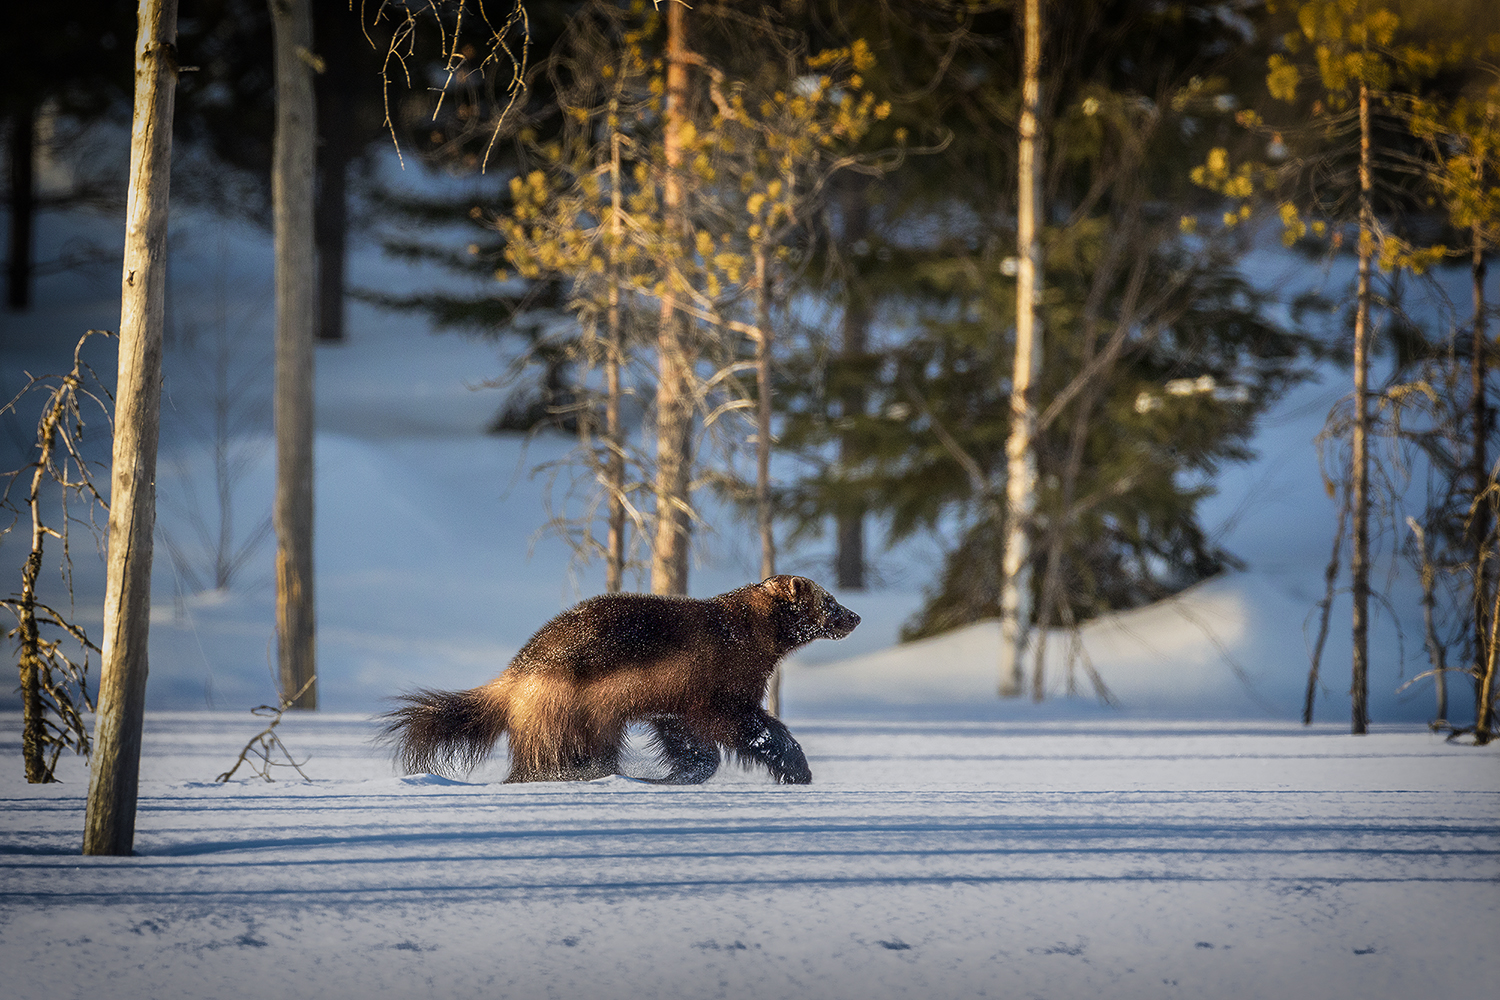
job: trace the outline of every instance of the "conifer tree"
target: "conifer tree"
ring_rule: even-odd
[[[1294,379],[1306,340],[1277,327],[1261,312],[1264,299],[1235,272],[1236,241],[1187,232],[1158,212],[1165,200],[1194,201],[1186,175],[1192,159],[1229,120],[1235,95],[1223,68],[1245,40],[1213,17],[1100,2],[1057,9],[1058,24],[1044,56],[1048,155],[1044,200],[1054,208],[1041,233],[1048,269],[1040,320],[1049,332],[1048,361],[1037,388],[1038,513],[1032,589],[1037,622],[1076,624],[1102,611],[1157,599],[1233,563],[1197,524],[1195,509],[1220,463],[1243,459],[1257,412]],[[906,58],[883,59],[920,78],[924,64],[943,81],[918,91],[930,96],[894,105],[891,123],[925,138],[945,124],[954,136],[947,149],[894,174],[862,264],[867,285],[882,290],[877,308],[913,328],[913,336],[847,367],[830,353],[808,359],[788,416],[787,443],[812,456],[844,433],[861,441],[855,475],[827,466],[802,482],[789,504],[805,528],[857,494],[882,515],[894,540],[922,531],[956,530],[947,560],[908,636],[931,634],[996,614],[1005,534],[1005,455],[1016,309],[1015,211],[1021,32],[1011,10],[966,11],[958,27],[913,21],[875,47],[908,47]],[[836,386],[858,377],[869,389],[870,412],[835,417]]]

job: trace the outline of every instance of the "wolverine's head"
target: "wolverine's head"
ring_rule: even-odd
[[[768,578],[760,584],[774,599],[781,613],[781,630],[786,641],[792,646],[799,646],[820,638],[842,639],[851,633],[861,622],[860,616],[842,605],[829,593],[815,582],[805,577],[784,575]]]

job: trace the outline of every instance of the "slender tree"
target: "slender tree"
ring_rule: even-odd
[[[301,692],[293,707],[316,709],[316,634],[313,567],[314,483],[314,420],[313,389],[315,318],[314,170],[316,139],[311,18],[308,0],[269,0],[274,30],[276,58],[276,131],[272,178],[275,239],[276,321],[276,377],[274,411],[277,451],[277,486],[273,514],[276,535],[277,627],[281,693]]]
[[[160,408],[162,325],[165,296],[166,244],[173,106],[178,68],[175,55],[177,0],[140,0],[136,49],[135,100],[123,270],[119,361],[112,468],[101,674],[83,850],[85,854],[125,855],[131,853],[134,834],[149,636],[152,541],[155,516],[154,489]]]
[[[1360,151],[1359,180],[1358,268],[1353,356],[1353,369],[1355,417],[1351,438],[1352,460],[1350,487],[1353,538],[1350,564],[1351,568],[1353,657],[1351,677],[1351,731],[1363,735],[1368,729],[1368,621],[1370,598],[1369,568],[1370,556],[1369,436],[1370,432],[1369,389],[1371,270],[1375,239],[1372,194],[1370,102],[1368,81],[1361,79],[1358,90]]]
[[[1306,75],[1321,88],[1312,108],[1315,127],[1310,145],[1325,143],[1329,134],[1348,135],[1351,124],[1358,151],[1354,189],[1357,270],[1352,352],[1353,381],[1348,496],[1351,541],[1350,564],[1352,601],[1351,732],[1362,735],[1368,728],[1370,576],[1372,391],[1371,386],[1373,271],[1377,256],[1389,257],[1398,242],[1388,239],[1388,229],[1376,218],[1376,101],[1388,107],[1396,67],[1414,52],[1397,47],[1398,18],[1388,4],[1373,2],[1351,3],[1346,0],[1311,0],[1296,8],[1296,29],[1283,37],[1286,53],[1269,57],[1267,86],[1272,98],[1286,102],[1298,101],[1300,80]],[[1330,209],[1342,201],[1349,187],[1327,182],[1340,151],[1335,149],[1294,160],[1280,172],[1312,187],[1311,195],[1283,202],[1281,213],[1289,246],[1307,233],[1299,209]],[[1238,194],[1249,197],[1252,187],[1247,180]],[[1343,234],[1334,229],[1335,246]]]
[[[82,357],[85,342],[98,331],[88,331],[75,347],[73,369],[66,375],[31,379],[26,389],[0,408],[0,416],[16,414],[18,403],[34,391],[49,387],[38,425],[34,459],[28,466],[0,476],[0,508],[14,513],[11,492],[19,480],[30,480],[25,499],[31,526],[30,551],[23,567],[21,591],[11,599],[0,599],[0,605],[15,613],[17,625],[7,636],[16,640],[22,704],[22,754],[28,783],[56,782],[55,767],[62,749],[70,746],[86,758],[91,745],[82,712],[94,708],[88,692],[89,652],[99,652],[80,626],[38,597],[38,582],[43,566],[44,547],[49,536],[59,540],[63,553],[60,569],[70,597],[72,593],[72,562],[69,553],[69,535],[76,520],[94,524],[95,507],[108,510],[79,447],[84,421],[81,402],[89,399],[103,406],[96,375]],[[58,488],[62,514],[54,528],[43,508],[48,483]],[[64,645],[70,640],[82,648],[82,662],[75,661]],[[69,502],[81,499],[89,511],[85,519]],[[13,530],[14,523],[0,530],[0,536]]]
[[[1036,416],[1033,386],[1042,370],[1043,346],[1038,311],[1041,298],[1042,262],[1041,236],[1043,163],[1040,124],[1041,98],[1042,0],[1025,0],[1021,112],[1019,130],[1017,224],[1017,273],[1015,354],[1010,393],[1011,425],[1007,446],[1006,511],[1006,538],[1002,559],[1000,602],[1001,641],[999,694],[1018,697],[1023,688],[1023,660],[1031,617],[1031,586],[1030,533],[1036,504],[1037,464],[1034,445]],[[1038,682],[1034,696],[1040,701],[1044,692]]]
[[[662,295],[658,346],[659,372],[656,405],[657,439],[656,462],[656,525],[651,574],[651,592],[658,594],[687,594],[690,534],[690,487],[692,467],[693,370],[696,360],[690,341],[689,317],[678,305],[675,294]],[[667,3],[666,77],[662,127],[664,147],[661,204],[664,240],[669,244],[684,241],[686,228],[684,137],[689,124],[686,4]]]

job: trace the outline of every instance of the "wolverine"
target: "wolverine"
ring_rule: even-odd
[[[773,669],[786,654],[818,638],[843,639],[862,619],[809,578],[781,575],[709,599],[614,593],[586,600],[549,621],[521,649],[501,675],[481,687],[455,692],[420,690],[401,697],[382,734],[408,773],[469,771],[490,754],[502,734],[507,736],[511,768],[507,782],[586,780],[617,774],[629,724],[642,722],[652,729],[652,746],[667,775],[646,780],[669,784],[701,784],[718,771],[721,747],[743,764],[764,766],[779,784],[808,784],[812,777],[804,752],[784,724],[760,707]]]

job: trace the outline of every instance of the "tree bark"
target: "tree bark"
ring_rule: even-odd
[[[1474,641],[1476,674],[1476,739],[1487,743],[1494,693],[1494,652],[1488,598],[1494,573],[1493,559],[1484,558],[1491,530],[1489,502],[1478,502],[1473,519],[1472,530],[1475,593],[1474,606]],[[1471,458],[1475,500],[1485,492],[1490,482],[1486,443],[1489,421],[1486,394],[1488,344],[1485,333],[1485,305],[1484,282],[1486,273],[1481,228],[1476,222],[1472,229],[1471,270],[1473,311],[1471,374],[1473,453]]]
[[[1042,332],[1037,310],[1040,300],[1042,256],[1040,237],[1042,153],[1038,120],[1041,102],[1040,71],[1042,29],[1040,0],[1026,0],[1022,108],[1019,152],[1017,313],[1015,359],[1010,400],[1012,423],[1007,445],[1006,538],[1003,556],[1000,601],[1001,637],[999,694],[1004,697],[1019,697],[1024,686],[1023,660],[1032,610],[1029,533],[1036,503],[1037,466],[1033,439],[1036,419],[1032,385],[1042,369]]]
[[[689,489],[691,479],[692,381],[695,360],[689,342],[686,315],[675,307],[671,288],[661,301],[657,409],[656,533],[652,567],[652,592],[658,594],[687,594],[688,564],[690,538]],[[666,99],[664,114],[664,173],[662,185],[662,209],[669,242],[683,240],[685,232],[685,203],[682,138],[687,109],[687,68],[685,10],[683,3],[666,4],[668,33]]]
[[[311,22],[308,0],[270,0],[276,51],[276,129],[272,179],[275,237],[276,328],[275,425],[277,452],[277,485],[273,518],[277,540],[277,628],[281,692],[285,698],[302,689],[292,708],[317,708],[316,668],[313,557],[314,411],[313,407],[314,335],[314,167],[316,132],[311,59]]]
[[[178,0],[139,0],[135,90],[122,288],[122,303],[108,529],[108,554],[99,697],[83,847],[85,855],[129,855],[133,845],[148,651],[155,478],[160,410],[161,368],[171,144],[177,65],[175,47]]]
[[[32,294],[35,203],[34,162],[35,108],[29,105],[14,112],[8,139],[10,220],[7,292],[9,309],[22,312],[30,307]]]
[[[758,335],[755,346],[757,397],[757,467],[756,490],[757,517],[761,547],[761,578],[766,579],[775,575],[775,548],[770,491],[771,422],[772,410],[770,372],[770,358],[774,334],[770,325],[770,293],[767,284],[767,253],[764,244],[758,244],[753,252],[756,277],[756,314]]]
[[[23,728],[22,743],[25,774],[28,783],[54,782],[45,761],[46,725],[42,695],[42,675],[45,668],[39,655],[40,637],[36,614],[36,583],[42,569],[43,549],[47,532],[40,515],[40,483],[51,462],[51,451],[55,438],[54,428],[44,423],[39,442],[39,452],[27,502],[32,521],[31,548],[24,566],[16,634],[19,656],[19,670],[23,707]]]
[[[605,402],[606,434],[609,451],[606,467],[607,488],[609,492],[607,538],[606,591],[616,593],[622,591],[625,562],[626,515],[624,497],[625,474],[624,435],[620,409],[622,391],[621,376],[624,348],[620,305],[619,248],[624,237],[623,228],[620,153],[621,136],[616,125],[612,125],[610,177],[611,181],[611,223],[612,243],[609,249],[609,276],[607,313],[606,398]],[[618,105],[616,100],[611,107],[610,122],[617,121]]]
[[[1368,437],[1370,426],[1368,395],[1370,284],[1374,233],[1372,199],[1371,136],[1368,85],[1361,83],[1359,94],[1360,142],[1360,193],[1357,302],[1353,352],[1355,419],[1352,439],[1351,501],[1353,521],[1351,564],[1353,608],[1353,655],[1351,689],[1351,733],[1364,735],[1368,727],[1368,609],[1370,597],[1369,574],[1369,468]]]

